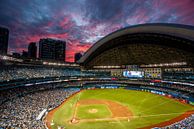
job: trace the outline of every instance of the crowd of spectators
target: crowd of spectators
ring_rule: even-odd
[[[194,78],[193,74],[194,76],[194,71],[186,72],[181,71],[183,72],[176,72],[170,71],[172,72],[164,72],[163,74],[163,78],[164,80],[173,81],[185,82],[190,83],[194,83]]]
[[[60,84],[53,83],[55,84],[44,84],[40,85],[28,86],[20,86],[16,87],[3,90],[1,88],[0,93],[0,105],[7,101],[11,100],[20,96],[22,96],[26,94],[35,92],[43,90],[47,90],[52,89],[59,87],[63,87],[63,85],[59,83]]]
[[[193,93],[194,93],[194,88],[192,86],[178,85],[172,84],[174,85],[164,85],[175,89],[177,89],[190,92]]]
[[[194,90],[193,86],[186,85],[180,84],[175,84],[161,83],[154,83],[156,84],[152,84],[157,87],[157,86],[165,89],[166,87],[169,91],[169,87],[172,91],[172,89],[176,91],[185,91],[189,93],[194,94]]]
[[[39,78],[52,77],[69,76],[73,75],[76,76],[80,74],[80,70],[78,69],[72,69],[62,68],[44,67],[32,67],[28,66],[24,67],[13,66],[11,67],[1,67],[0,70],[0,81],[4,81],[13,80],[22,79]]]
[[[194,129],[194,114],[191,115],[191,116],[184,119],[171,125],[161,128],[163,129]]]
[[[101,76],[109,76],[109,73],[105,72],[86,71],[81,71],[81,70],[77,68],[73,68],[57,67],[48,67],[28,66],[4,66],[0,67],[0,82],[2,81],[6,81],[22,79],[40,78],[54,77],[58,77],[75,76],[96,76],[94,77]]]
[[[19,97],[17,97],[8,101],[7,101],[0,105],[1,106],[0,111],[1,112],[0,119],[0,128],[7,129],[41,129],[45,128],[44,123],[40,120],[36,120],[37,116],[41,113],[40,112],[46,109],[54,108],[59,105],[68,97],[79,90],[80,89],[76,89],[54,88],[56,89],[48,90],[44,90],[37,92],[25,94]],[[16,90],[17,93],[21,92]]]
[[[191,87],[188,86],[187,88],[185,85],[185,88],[181,88],[184,86],[168,86],[170,85],[166,86],[167,85],[159,87],[155,86],[140,86],[143,88],[148,88],[157,90],[161,91],[170,92],[176,92],[184,94],[184,93],[180,91],[182,90],[186,92],[186,94],[193,94],[194,92],[194,88],[190,86]],[[166,87],[170,88],[172,89],[167,89]]]

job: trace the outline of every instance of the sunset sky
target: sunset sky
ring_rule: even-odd
[[[22,52],[22,50],[27,50],[28,42],[38,42],[40,38],[53,38],[68,41],[67,45],[66,58],[67,61],[74,61],[74,52],[84,52],[94,43],[101,38],[114,31],[128,26],[145,23],[176,23],[181,24],[194,25],[194,0],[0,0],[0,26],[6,27],[10,30],[9,45],[9,53],[16,52]]]

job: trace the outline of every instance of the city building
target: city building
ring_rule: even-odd
[[[35,42],[31,42],[28,47],[28,57],[30,58],[34,58],[34,60],[37,56],[37,47]]]
[[[28,58],[28,52],[23,50],[22,53],[22,58]]]
[[[2,55],[6,55],[7,53],[8,45],[9,31],[7,28],[0,27],[0,54]]]
[[[74,62],[77,62],[82,56],[82,54],[80,53],[75,53],[74,60]]]
[[[12,56],[15,58],[20,58],[21,56],[21,54],[19,53],[14,52],[13,54],[12,52]]]
[[[65,61],[65,55],[66,47],[66,43],[65,41],[57,40],[48,38],[46,39],[40,39],[39,44],[39,58],[45,60],[61,61]]]

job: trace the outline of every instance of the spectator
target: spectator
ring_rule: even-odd
[[[0,119],[0,126],[1,128],[20,129],[26,128],[31,129],[41,129],[45,128],[44,124],[41,120],[37,121],[36,119],[40,112],[44,109],[54,108],[59,105],[68,97],[79,90],[80,89],[73,89],[55,88],[57,89],[47,90],[49,89],[40,91],[42,92],[29,93],[25,90],[23,90],[26,93],[21,96],[23,97],[17,97],[6,102],[1,105],[0,112],[1,112]],[[32,92],[34,88],[31,88],[30,92]],[[20,90],[15,93],[19,93],[21,90],[17,89]],[[11,96],[11,95],[12,94],[8,95]]]

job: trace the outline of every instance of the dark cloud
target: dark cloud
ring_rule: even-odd
[[[101,21],[106,20],[108,20],[115,16],[120,12],[122,11],[123,4],[124,0],[102,0],[104,1],[100,0],[87,0],[85,1],[86,5],[85,3],[86,12],[86,16],[93,20]]]

